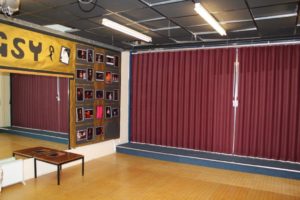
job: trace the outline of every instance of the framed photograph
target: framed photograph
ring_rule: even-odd
[[[84,100],[84,89],[80,87],[76,88],[76,98],[77,102],[83,102]]]
[[[76,79],[80,79],[85,80],[87,79],[87,71],[84,69],[76,69]]]
[[[109,91],[106,91],[105,94],[105,99],[108,100],[112,101],[113,99],[113,92]]]
[[[83,49],[77,49],[77,59],[80,60],[87,60],[87,51]]]
[[[114,57],[114,56],[107,55],[106,58],[106,64],[109,65],[114,65],[115,64]]]
[[[87,61],[91,63],[95,62],[94,61],[94,50],[92,49],[88,49],[87,52]]]
[[[84,99],[87,100],[92,100],[93,98],[93,89],[85,89],[84,92]]]
[[[84,109],[84,116],[85,120],[93,119],[94,115],[94,113],[93,109]]]
[[[112,82],[119,82],[119,74],[113,73],[112,74]]]
[[[61,47],[60,58],[60,62],[68,65],[70,60],[70,50],[71,52],[70,48],[68,48],[63,46]]]
[[[76,122],[79,122],[84,121],[84,109],[82,107],[78,107],[77,109],[76,107]]]
[[[108,71],[107,73],[106,71],[105,78],[105,82],[107,83],[111,83],[112,81],[112,73]]]
[[[76,134],[77,138],[77,141],[85,141],[87,138],[87,130],[77,130]]]
[[[105,118],[112,118],[112,111],[110,106],[106,106],[105,109]]]
[[[88,141],[93,139],[94,131],[95,130],[91,127],[87,128],[87,139]]]
[[[96,56],[95,61],[98,63],[104,63],[104,55],[99,53],[96,53]]]
[[[95,93],[95,99],[103,99],[104,97],[104,90],[96,90]]]
[[[118,117],[119,115],[119,108],[112,108],[112,117]]]
[[[98,81],[104,81],[104,72],[98,71],[96,71],[95,76],[95,80]]]
[[[104,130],[102,126],[98,126],[100,127],[96,127],[95,130],[95,134],[98,135],[103,135],[104,134]]]
[[[117,89],[116,88],[113,92],[113,100],[115,101],[119,101],[119,90]]]
[[[119,56],[115,56],[114,61],[114,63],[115,67],[119,67]]]
[[[87,70],[87,80],[89,81],[93,81],[93,70],[94,69],[90,68],[88,69]]]

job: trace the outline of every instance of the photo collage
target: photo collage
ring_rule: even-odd
[[[120,109],[120,54],[114,53],[98,53],[98,49],[82,46],[77,47],[76,56],[76,70],[75,74],[76,94],[76,144],[82,144],[90,142],[99,142],[105,140],[105,135],[110,133],[105,132],[106,123],[112,120],[117,120],[119,123]]]

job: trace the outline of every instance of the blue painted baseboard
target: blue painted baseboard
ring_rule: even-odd
[[[296,179],[300,180],[300,164],[270,160],[266,160],[253,158],[233,156],[233,155],[218,154],[206,152],[200,152],[191,150],[187,150],[164,147],[150,145],[144,144],[128,143],[121,145],[117,146],[117,152],[122,153],[156,159],[175,162],[184,163],[208,167],[245,172],[272,176],[285,178]]]

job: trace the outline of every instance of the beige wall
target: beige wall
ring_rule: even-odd
[[[8,73],[4,73],[0,72],[0,127],[10,126],[11,122],[10,113],[10,102],[9,104],[10,98],[10,76]]]

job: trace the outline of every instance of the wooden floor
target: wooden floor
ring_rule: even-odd
[[[281,200],[300,199],[300,181],[259,175],[236,172],[176,163],[162,161],[138,157],[122,154],[115,154],[87,162],[86,164],[85,177],[80,176],[81,169],[80,165],[62,170],[61,186],[56,185],[56,173],[49,174],[30,180],[26,181],[26,185],[18,184],[4,188],[0,196],[1,200],[76,200],[185,200],[208,199],[226,199],[231,200],[240,199],[253,200],[264,199]]]
[[[68,145],[59,143],[50,142],[42,140],[34,139],[32,138],[15,135],[12,134],[0,133],[0,159],[12,156],[12,152],[16,150],[32,147],[39,146],[50,147],[61,150],[66,150],[68,147]]]

